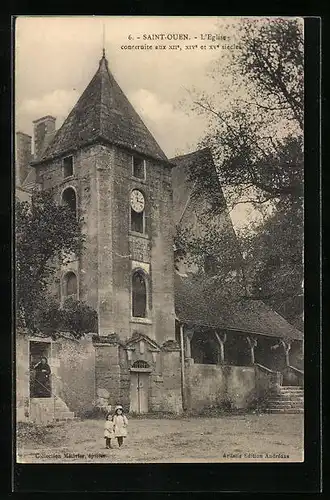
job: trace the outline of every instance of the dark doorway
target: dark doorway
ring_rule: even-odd
[[[51,346],[50,342],[46,342],[30,341],[30,398],[48,398],[52,396],[51,379],[51,370],[49,366],[49,360],[51,352]]]

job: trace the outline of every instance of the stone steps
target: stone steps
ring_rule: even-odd
[[[302,414],[304,413],[304,409],[302,408],[266,408],[262,411],[265,413],[280,414]]]
[[[282,408],[281,407],[301,407],[305,404],[304,403],[303,401],[291,401],[273,400],[267,400],[267,405],[269,406]]]
[[[30,416],[31,420],[37,423],[48,423],[53,421],[57,421],[70,420],[74,419],[74,412],[71,412],[64,401],[60,397],[50,398],[32,398],[31,401],[30,412]]]
[[[274,394],[270,394],[264,403],[263,408],[264,413],[304,413],[304,393],[303,388],[295,386],[282,386],[279,393]]]

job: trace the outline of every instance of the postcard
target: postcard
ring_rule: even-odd
[[[15,166],[16,330],[15,334],[16,400],[16,459],[19,464],[125,463],[276,463],[304,462],[304,348],[303,273],[304,19],[297,17],[215,17],[17,16],[15,27]]]

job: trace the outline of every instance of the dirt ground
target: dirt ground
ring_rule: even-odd
[[[146,419],[129,419],[129,433],[122,448],[118,448],[117,442],[113,440],[113,449],[106,450],[103,435],[104,422],[100,420],[71,421],[66,423],[58,423],[45,427],[28,424],[19,424],[17,435],[17,461],[21,463],[149,463],[202,462],[282,462],[296,462],[303,461],[303,414],[265,414],[261,415],[225,416],[210,418]]]

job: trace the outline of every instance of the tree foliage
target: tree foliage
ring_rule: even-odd
[[[264,208],[265,221],[253,231],[247,231],[241,241],[246,257],[245,271],[251,295],[266,300],[280,312],[286,296],[294,298],[302,294],[302,277],[303,171],[303,121],[304,107],[303,76],[304,66],[302,25],[298,19],[247,19],[234,26],[240,49],[231,52],[227,66],[215,69],[212,76],[214,80],[218,80],[221,94],[220,99],[203,93],[194,98],[194,109],[209,116],[210,126],[200,146],[211,148],[221,185],[227,189],[227,201],[232,208],[239,203],[250,203],[255,209]],[[195,167],[195,177],[199,176],[200,182],[194,182],[201,196],[213,194],[204,178],[209,173],[201,167],[198,171]],[[221,81],[223,75],[229,78],[229,88],[224,88]],[[214,242],[214,251],[221,245]]]
[[[57,298],[51,295],[49,286],[55,276],[60,264],[67,262],[74,253],[78,258],[83,248],[84,240],[81,229],[81,223],[69,207],[56,204],[51,192],[35,192],[32,197],[31,203],[18,201],[16,205],[15,222],[16,244],[15,248],[16,266],[16,312],[17,324],[31,332],[44,332],[55,331],[65,328],[79,337],[79,331],[83,334],[84,328],[81,324],[78,329],[77,312],[79,307],[82,322],[88,324],[91,320],[87,318],[87,306],[79,304],[61,309]],[[94,310],[89,310],[90,316],[94,318]]]

